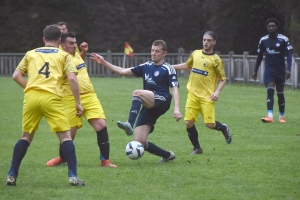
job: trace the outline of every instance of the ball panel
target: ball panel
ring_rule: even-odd
[[[142,157],[144,153],[144,149],[143,145],[139,142],[135,141],[133,141],[129,142],[126,146],[125,151],[127,157],[133,160],[136,160]]]

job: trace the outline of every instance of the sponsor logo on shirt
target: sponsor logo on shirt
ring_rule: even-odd
[[[198,69],[193,68],[192,71],[194,73],[200,74],[206,76],[208,76],[208,72],[206,71],[205,71]]]

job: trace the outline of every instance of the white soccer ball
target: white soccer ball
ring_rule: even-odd
[[[144,149],[143,145],[139,142],[135,141],[133,141],[129,142],[126,146],[125,151],[127,157],[133,160],[136,160],[142,157],[144,153]]]

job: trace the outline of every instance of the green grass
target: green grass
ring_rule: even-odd
[[[142,88],[142,80],[135,78],[91,78],[106,115],[111,146],[111,161],[119,166],[115,169],[99,167],[99,152],[96,140],[96,135],[91,127],[85,120],[83,127],[79,130],[75,141],[78,164],[78,174],[86,183],[87,187],[72,187],[68,185],[66,164],[48,169],[45,164],[48,160],[58,155],[58,140],[55,134],[49,132],[49,128],[45,120],[41,121],[39,129],[22,163],[16,187],[8,187],[4,185],[9,168],[14,145],[21,136],[21,121],[23,96],[22,89],[9,77],[0,77],[0,103],[1,107],[0,118],[0,170],[3,184],[0,184],[0,199],[240,199],[300,199],[300,113],[299,101],[300,97],[300,91],[286,88],[286,124],[282,124],[277,121],[271,124],[263,124],[259,119],[266,115],[266,92],[264,87],[256,85],[226,84],[216,105],[216,117],[219,122],[228,124],[233,136],[233,141],[231,145],[226,144],[223,135],[219,132],[207,129],[204,125],[201,117],[196,125],[199,133],[201,145],[205,153],[201,155],[189,155],[192,148],[187,136],[183,120],[177,123],[173,118],[173,108],[158,120],[154,133],[149,136],[149,140],[161,147],[176,152],[176,160],[166,163],[157,163],[159,158],[146,152],[140,160],[133,161],[127,158],[124,152],[126,144],[133,139],[126,136],[116,125],[116,120],[126,120],[131,102],[132,90]],[[181,111],[184,115],[184,107],[187,94],[185,86],[187,81],[187,77],[180,77]],[[278,118],[277,98],[275,95],[274,118]]]

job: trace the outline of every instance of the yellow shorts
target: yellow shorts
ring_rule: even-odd
[[[185,115],[184,120],[191,120],[195,122],[197,122],[199,113],[200,113],[204,121],[204,123],[215,123],[215,112],[214,103],[213,101],[211,102],[204,101],[198,98],[198,97],[191,93],[188,93],[187,102],[186,101],[185,111]]]
[[[24,95],[23,107],[22,126],[23,131],[31,133],[38,129],[38,126],[41,119],[44,116],[50,127],[51,132],[61,132],[69,130],[70,126],[67,117],[65,113],[65,109],[63,103],[62,98],[52,93],[46,91],[40,90],[28,90]]]
[[[96,119],[100,118],[102,119],[106,119],[105,116],[103,109],[100,102],[95,93],[86,93],[88,94],[84,94],[80,95],[81,103],[84,110],[83,116],[88,120],[97,118]],[[75,100],[73,96],[67,96],[63,98],[63,100],[67,116],[69,121],[70,127],[74,127],[76,126],[79,128],[83,127],[82,126],[82,117],[77,117],[76,115]]]

